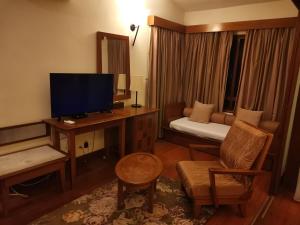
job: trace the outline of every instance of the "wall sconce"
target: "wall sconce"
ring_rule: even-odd
[[[136,39],[139,29],[139,25],[136,25],[132,24],[131,23],[130,28],[131,31],[135,31],[136,29],[136,31],[133,43],[132,42],[132,46],[134,46]]]

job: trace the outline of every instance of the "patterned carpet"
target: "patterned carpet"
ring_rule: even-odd
[[[154,198],[154,206],[153,213],[148,213],[146,204],[145,195],[142,191],[138,193],[131,193],[125,200],[125,208],[122,210],[117,210],[117,181],[115,180],[94,190],[89,194],[84,195],[46,215],[32,222],[31,225],[67,225],[65,224],[77,225],[81,224],[88,225],[201,225],[205,224],[210,217],[214,214],[214,209],[207,207],[203,209],[204,213],[200,219],[192,219],[192,205],[190,201],[181,190],[179,182],[162,177],[158,180],[157,187],[157,191]]]

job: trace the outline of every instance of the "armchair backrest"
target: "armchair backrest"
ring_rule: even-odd
[[[265,132],[244,122],[236,120],[230,129],[220,148],[220,155],[221,161],[227,168],[248,169],[261,169],[262,166],[271,144],[273,135]]]

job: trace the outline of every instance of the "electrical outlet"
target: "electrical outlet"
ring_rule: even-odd
[[[83,146],[84,148],[88,148],[89,146],[89,145],[88,141],[85,141]]]

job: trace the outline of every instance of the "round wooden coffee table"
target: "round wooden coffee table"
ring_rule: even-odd
[[[116,174],[118,178],[118,209],[121,209],[123,206],[125,194],[126,193],[133,189],[143,189],[147,190],[148,201],[149,211],[152,212],[153,210],[153,195],[156,188],[156,181],[161,173],[163,168],[161,160],[156,156],[152,154],[146,153],[140,152],[142,153],[136,153],[130,154],[122,158],[117,164],[115,170]]]

